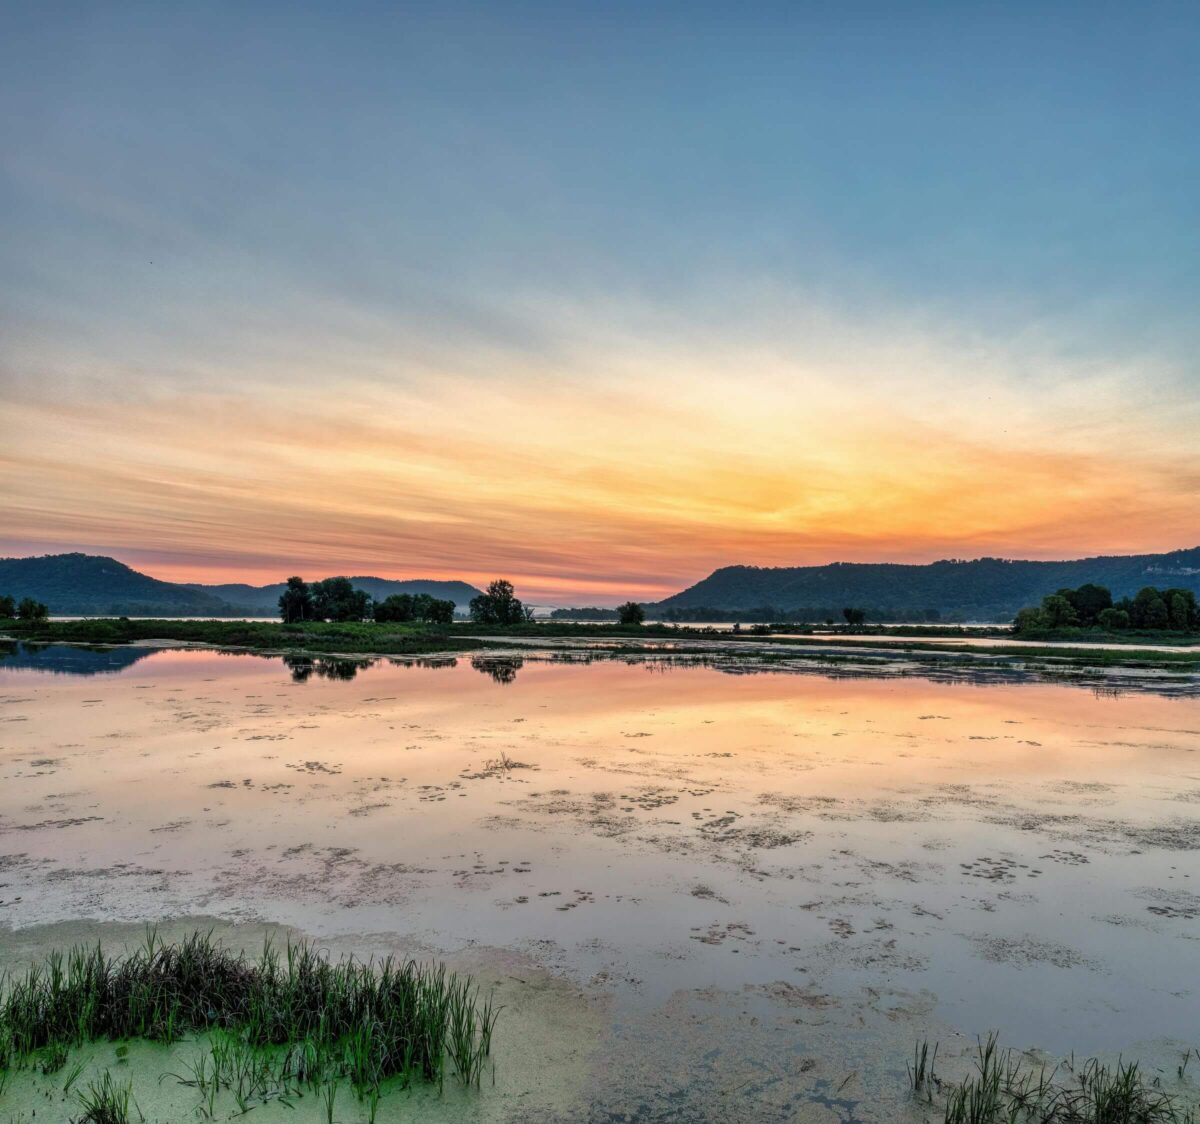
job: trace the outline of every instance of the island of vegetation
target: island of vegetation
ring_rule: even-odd
[[[1088,583],[1074,589],[1064,588],[1043,598],[1040,606],[1023,608],[1016,616],[1013,627],[1014,633],[1022,638],[1037,639],[1092,637],[1114,635],[1120,639],[1128,639],[1131,632],[1142,640],[1158,638],[1177,641],[1200,632],[1200,610],[1195,593],[1189,589],[1144,587],[1134,596],[1115,601],[1110,590],[1103,586]]]

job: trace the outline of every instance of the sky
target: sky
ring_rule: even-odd
[[[593,604],[660,598],[727,564],[786,565],[998,555],[1033,559],[1168,550],[1200,544],[1200,9],[1193,3],[386,3],[0,3],[0,554],[103,552],[166,580],[271,582],[291,573],[510,579],[534,603]]]

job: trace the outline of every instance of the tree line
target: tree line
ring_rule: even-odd
[[[1070,628],[1101,628],[1107,631],[1140,630],[1186,632],[1200,631],[1200,606],[1193,591],[1179,588],[1160,589],[1150,586],[1144,587],[1132,598],[1127,597],[1115,602],[1110,590],[1103,586],[1087,583],[1075,589],[1064,588],[1043,598],[1040,606],[1020,609],[1014,621],[1014,631],[1018,633],[1034,633]]]
[[[46,605],[30,597],[25,597],[18,602],[12,595],[0,595],[0,619],[18,619],[31,622],[41,622],[48,618],[48,609]]]
[[[772,605],[764,605],[757,608],[730,610],[710,606],[672,607],[662,612],[661,619],[671,623],[726,622],[757,623],[764,622],[798,624],[823,624],[831,625],[841,618],[849,623],[862,623],[868,620],[880,623],[941,623],[942,612],[935,607],[886,609],[868,607],[851,609],[855,614],[862,613],[862,621],[852,622],[846,616],[847,609],[830,606],[801,607],[785,610]]]
[[[454,618],[456,606],[452,600],[435,598],[427,594],[394,594],[378,602],[363,590],[355,589],[347,577],[334,577],[310,583],[298,576],[288,578],[278,602],[279,615],[286,624],[310,621],[358,622],[371,619],[389,623],[420,622],[432,624],[451,624]],[[515,595],[513,585],[503,578],[489,583],[487,590],[469,601],[469,615],[475,623],[487,625],[514,625],[533,620],[533,608],[523,604]]]
[[[378,601],[362,590],[356,589],[347,577],[334,577],[310,583],[298,576],[288,578],[278,602],[279,615],[285,623],[328,621],[349,622],[373,619],[380,622],[405,622],[416,621],[445,624],[452,622],[455,610],[454,601],[435,598],[427,594],[395,594]]]

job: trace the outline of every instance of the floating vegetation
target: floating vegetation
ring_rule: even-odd
[[[1110,1067],[1094,1059],[1079,1065],[1073,1061],[1055,1067],[1035,1066],[1016,1050],[998,1048],[998,1036],[994,1032],[977,1045],[973,1073],[960,1082],[945,1082],[934,1073],[937,1045],[931,1053],[927,1042],[920,1043],[908,1068],[910,1086],[915,1097],[933,1105],[936,1091],[944,1100],[944,1124],[1200,1124],[1195,1109],[1182,1106],[1174,1097],[1158,1088],[1158,1080],[1147,1081],[1137,1063],[1118,1062]]]
[[[308,943],[288,943],[282,951],[267,943],[256,961],[230,951],[202,932],[174,944],[164,943],[151,929],[141,947],[124,958],[111,958],[97,945],[53,953],[23,974],[0,977],[0,1088],[15,1069],[32,1068],[49,1075],[66,1067],[69,1049],[94,1041],[140,1039],[168,1045],[194,1035],[201,1050],[182,1072],[165,1075],[196,1090],[209,1118],[221,1093],[231,1094],[241,1112],[273,1098],[283,1103],[305,1086],[320,1095],[331,1114],[339,1082],[346,1080],[373,1117],[385,1082],[404,1088],[420,1081],[442,1087],[448,1075],[468,1086],[480,1086],[499,1012],[489,998],[481,1000],[473,981],[417,962],[332,960]],[[128,1118],[131,1091],[105,1075],[78,1095],[87,1122],[116,1124]],[[70,1069],[63,1087],[66,1095],[83,1069]]]

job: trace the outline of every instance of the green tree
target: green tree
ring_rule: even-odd
[[[847,623],[852,626],[861,626],[865,621],[865,610],[860,608],[847,607],[843,609],[843,615]]]
[[[1072,626],[1079,623],[1079,618],[1074,606],[1069,599],[1061,594],[1053,594],[1045,597],[1042,602],[1041,613],[1045,627],[1053,629]]]
[[[294,576],[287,579],[285,588],[278,601],[278,607],[281,618],[286,624],[313,619],[313,600],[309,586],[301,577]]]
[[[1114,605],[1111,593],[1107,588],[1091,583],[1087,583],[1074,590],[1060,589],[1057,594],[1067,599],[1075,610],[1079,625],[1090,626],[1097,623],[1100,613]]]
[[[1171,595],[1169,601],[1169,620],[1171,629],[1183,632],[1189,629],[1191,618],[1191,610],[1194,605],[1194,594],[1189,605],[1189,599],[1185,591],[1180,590],[1168,591]]]
[[[471,618],[477,623],[492,625],[512,625],[524,622],[532,617],[532,610],[527,611],[519,599],[515,598],[513,585],[505,579],[497,579],[489,584],[486,592],[472,599],[469,606]]]
[[[1143,629],[1163,629],[1168,626],[1170,618],[1168,605],[1155,587],[1145,587],[1134,597],[1132,618],[1135,627]]]
[[[645,619],[645,611],[641,605],[633,601],[629,601],[617,607],[618,622],[623,625],[641,625]]]
[[[415,620],[417,616],[415,598],[410,594],[394,594],[375,604],[374,611],[374,619],[378,622],[406,622]]]
[[[1111,631],[1117,631],[1129,628],[1131,623],[1130,613],[1123,608],[1111,607],[1101,611],[1098,616],[1098,622],[1102,628]]]
[[[366,592],[355,589],[347,577],[331,577],[315,583],[311,586],[314,618],[320,620],[329,620],[337,622],[361,621],[370,615],[371,599]]]
[[[431,623],[442,624],[449,624],[453,622],[456,606],[454,601],[449,599],[440,599],[431,597],[429,605],[426,609],[424,618]]]
[[[19,619],[35,624],[43,622],[48,618],[48,609],[46,605],[29,597],[22,599],[17,608],[16,614]]]
[[[3,594],[0,598],[0,618],[13,618],[16,614],[16,606],[15,599],[11,596]]]
[[[1014,631],[1018,634],[1035,633],[1044,630],[1047,626],[1041,610],[1034,607],[1027,607],[1018,611],[1014,620]]]

